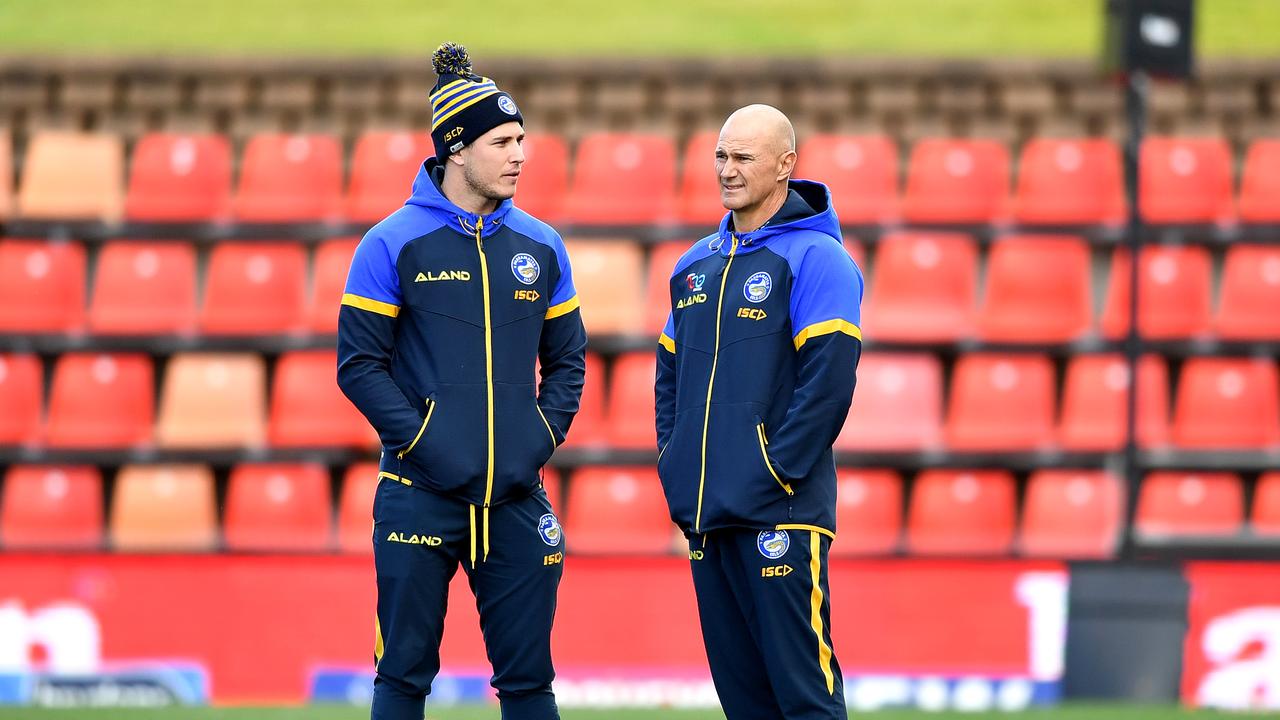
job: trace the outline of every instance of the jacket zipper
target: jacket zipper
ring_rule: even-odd
[[[489,281],[486,256],[483,248],[482,235],[484,220],[480,216],[475,227],[475,237],[480,263],[484,312],[484,327],[486,370],[487,414],[487,444],[486,489],[483,507],[489,507],[491,501],[494,475],[494,410],[491,311]]]
[[[706,475],[706,453],[712,397],[717,365],[721,331],[723,303],[726,285],[738,243],[738,239],[736,235],[731,234],[732,244],[722,278],[717,305],[715,341],[713,353],[713,362],[708,383],[701,449],[701,465],[694,533],[701,533],[700,523]]]

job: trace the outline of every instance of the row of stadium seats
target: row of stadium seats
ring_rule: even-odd
[[[263,133],[247,141],[233,193],[233,158],[227,138],[215,135],[150,134],[136,143],[126,182],[124,144],[115,135],[48,132],[36,134],[29,143],[16,196],[16,217],[31,219],[278,222],[375,221],[402,204],[418,165],[433,152],[425,134],[368,132],[355,144],[344,189],[344,153],[336,135]],[[905,186],[901,191],[899,149],[887,135],[814,135],[801,144],[796,176],[829,183],[840,219],[847,224],[936,223],[1117,224],[1126,216],[1119,149],[1106,139],[1034,139],[1022,148],[1015,190],[1010,194],[1012,168],[1008,147],[995,140],[932,138],[915,143],[906,162]],[[517,200],[523,208],[546,220],[596,224],[715,223],[723,214],[712,162],[716,133],[695,134],[680,156],[672,137],[658,134],[601,132],[583,137],[572,156],[560,136],[531,134],[525,144],[527,160]],[[1255,141],[1245,157],[1237,204],[1232,153],[1223,138],[1147,138],[1141,153],[1141,211],[1151,223],[1280,222],[1280,138]],[[9,203],[8,174],[0,172],[0,217]],[[0,167],[11,166],[9,142],[0,135]]]
[[[336,359],[334,351],[306,350],[283,353],[275,365],[268,410],[267,363],[254,353],[176,353],[166,362],[157,410],[154,360],[146,354],[65,353],[54,364],[47,408],[41,396],[43,368],[35,355],[0,355],[0,445],[33,445],[54,448],[113,449],[154,446],[175,449],[254,448],[265,444],[279,448],[375,448],[377,441],[365,420],[343,396],[334,382]],[[959,356],[945,392],[941,362],[930,354],[868,353],[861,361],[855,403],[835,447],[839,450],[915,451],[942,448],[958,451],[1030,451],[1057,448],[1079,451],[1111,451],[1123,446],[1128,371],[1119,355],[1075,355],[1067,362],[1060,404],[1053,360],[1042,354],[971,353]],[[1276,449],[1280,444],[1280,379],[1274,359],[1195,357],[1182,362],[1175,403],[1170,403],[1169,374],[1163,359],[1149,355],[1139,366],[1139,441],[1143,446],[1191,449]],[[589,354],[582,408],[570,434],[568,447],[654,448],[654,353],[641,351],[615,357],[606,383],[604,362]]]
[[[1111,557],[1125,521],[1122,483],[1105,471],[1040,470],[1029,476],[1019,524],[1015,478],[1007,471],[924,470],[912,479],[909,502],[903,479],[893,470],[839,470],[838,537],[832,552],[839,557],[904,551],[920,555],[1000,555],[1016,551],[1032,556]],[[321,465],[244,464],[231,469],[220,529],[214,475],[206,465],[126,466],[115,477],[106,541],[119,551],[201,551],[221,546],[234,551],[370,552],[372,504],[378,479],[376,465],[364,463],[347,468],[339,497],[335,527],[329,471]],[[562,499],[561,479],[551,470],[544,479],[553,506],[563,520],[571,553],[663,554],[679,548],[658,480],[652,468],[590,467],[574,472]],[[0,500],[0,548],[93,549],[104,544],[103,482],[98,470],[91,467],[13,466],[6,473]],[[1140,541],[1239,537],[1247,531],[1242,478],[1229,473],[1192,474],[1166,471],[1148,474],[1140,487],[1135,533]],[[1258,478],[1247,529],[1256,537],[1280,540],[1280,473],[1270,472]]]
[[[357,239],[345,237],[320,244],[309,262],[307,247],[295,242],[218,242],[209,252],[202,280],[198,278],[199,254],[190,242],[108,241],[97,254],[92,282],[87,281],[88,254],[82,244],[28,240],[0,240],[0,333],[84,332],[112,335],[256,335],[336,332],[338,304]],[[945,343],[975,338],[993,342],[1054,343],[1074,341],[1097,331],[1113,340],[1128,332],[1130,267],[1127,249],[1113,251],[1099,323],[1094,321],[1094,262],[1087,241],[1071,235],[1008,235],[994,242],[982,262],[978,245],[968,234],[899,231],[882,237],[868,265],[859,245],[849,249],[867,270],[864,334],[871,340],[913,343]],[[1236,245],[1225,250],[1216,304],[1214,262],[1209,249],[1199,246],[1148,246],[1141,252],[1139,329],[1149,339],[1277,340],[1280,330],[1280,246]],[[643,247],[630,241],[567,240],[589,333],[656,334],[669,313],[668,278],[687,242],[654,245],[647,262]]]

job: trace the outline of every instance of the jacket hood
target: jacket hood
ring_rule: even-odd
[[[473,234],[476,223],[480,220],[484,219],[484,234],[487,235],[501,225],[514,204],[509,198],[500,202],[495,210],[487,215],[478,215],[462,209],[447,198],[441,189],[444,170],[443,164],[435,156],[427,159],[419,169],[412,186],[412,192],[405,204],[423,207],[442,223],[467,234]]]
[[[796,230],[806,230],[820,232],[842,242],[839,221],[833,209],[829,188],[820,182],[805,180],[790,180],[788,184],[789,198],[775,215],[761,227],[749,233],[739,233],[738,238],[744,246],[765,244],[771,237]],[[721,221],[716,242],[722,244],[728,242],[733,231],[731,227],[732,215],[730,211]],[[802,202],[796,203],[796,195]],[[722,245],[714,245],[717,249]]]

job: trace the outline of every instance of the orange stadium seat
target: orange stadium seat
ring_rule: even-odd
[[[54,131],[37,131],[29,142],[18,197],[18,214],[26,219],[115,221],[121,217],[123,201],[124,154],[120,139],[112,135]]]
[[[83,245],[73,243],[0,239],[0,332],[15,333],[76,331],[83,327],[85,316],[86,259]]]
[[[1019,355],[1002,355],[991,353],[974,353],[958,358],[954,370],[945,432],[947,443],[952,449],[966,451],[1033,450],[1051,444],[1054,434],[1054,369],[1049,357],[1037,354]]]
[[[249,353],[178,353],[169,360],[162,389],[156,432],[157,444],[170,448],[229,448],[262,445],[265,434],[266,370],[261,355]]]
[[[1280,280],[1280,248],[1261,245],[1240,245],[1227,248],[1222,272],[1220,302],[1214,325],[1216,333],[1225,340],[1280,340]]]
[[[307,263],[306,252],[300,243],[223,242],[215,246],[210,255],[204,302],[199,324],[202,332],[212,334],[273,334],[300,330],[304,319]]]
[[[35,354],[0,354],[0,446],[33,444],[40,436],[42,404],[43,374],[40,359]]]
[[[942,367],[937,357],[929,354],[899,354],[868,352],[860,360],[857,372],[858,380],[848,418],[834,445],[836,450],[920,450],[936,447],[941,441],[943,380]]]
[[[47,419],[46,442],[55,447],[98,448],[121,448],[150,444],[154,414],[154,371],[151,357],[141,354],[68,353],[59,357],[54,368]]]
[[[645,306],[646,316],[646,332],[652,333],[655,338],[663,329],[671,310],[671,300],[669,288],[669,281],[677,262],[691,246],[690,242],[677,241],[663,243],[653,246],[649,256]]]
[[[1250,358],[1192,357],[1183,364],[1176,402],[1173,429],[1173,443],[1184,448],[1213,449],[1240,449],[1280,446],[1280,384],[1273,359]]]
[[[1085,240],[1076,236],[1022,235],[1002,238],[992,245],[987,268],[985,300],[978,323],[982,337],[988,341],[1047,343],[1072,341],[1080,337],[1092,328],[1092,306],[1090,252]]]
[[[1181,535],[1233,535],[1241,531],[1244,518],[1243,488],[1239,477],[1232,473],[1215,472],[1209,473],[1154,472],[1147,475],[1141,484],[1135,521],[1135,533],[1150,539]]]
[[[618,240],[566,240],[566,247],[571,259],[574,283],[579,297],[584,324],[589,335],[639,332],[643,330],[645,313],[641,305],[645,296],[645,282],[643,254],[639,245],[633,242]]]
[[[251,138],[245,149],[235,201],[235,212],[238,220],[246,222],[301,222],[331,220],[340,215],[342,204],[342,152],[336,137],[322,134],[289,134],[267,133]]]
[[[973,336],[977,289],[977,248],[972,238],[965,234],[901,232],[887,234],[878,245],[866,304],[864,330],[867,337],[880,340],[910,342],[949,342],[968,338]]]
[[[196,251],[189,243],[118,240],[105,244],[98,255],[93,294],[89,310],[89,327],[92,332],[104,334],[188,334],[194,331],[196,316]]]
[[[1124,521],[1122,485],[1116,477],[1104,471],[1060,470],[1039,470],[1032,474],[1028,481],[1019,548],[1024,555],[1076,558],[1106,558],[1114,555]]]
[[[603,360],[596,354],[589,351],[585,357],[585,372],[584,387],[580,402],[580,409],[573,421],[567,438],[563,446],[570,447],[580,447],[601,446],[607,443],[606,413],[605,408],[606,395]]]
[[[231,205],[231,171],[232,165],[230,145],[225,137],[212,134],[151,133],[141,137],[133,151],[131,171],[125,205],[125,215],[129,220],[174,222],[191,221],[217,221],[227,218]]]
[[[352,464],[345,473],[339,502],[338,521],[338,547],[342,553],[372,554],[373,503],[379,482],[379,464],[372,462]]]
[[[1007,553],[1012,547],[1015,519],[1015,490],[1013,477],[1006,471],[994,470],[984,471],[927,470],[920,473],[915,480],[908,515],[908,548],[911,553],[925,555],[986,555]]]
[[[643,449],[654,449],[656,445],[654,422],[655,399],[654,394],[656,366],[654,351],[640,351],[620,355],[614,360],[611,374],[606,423],[609,445],[618,448]]]
[[[1071,139],[1033,138],[1023,147],[1014,204],[1016,221],[1023,224],[1119,224],[1125,219],[1126,211],[1120,151],[1112,140],[1100,138]]]
[[[681,162],[679,201],[679,219],[684,223],[705,227],[707,233],[711,232],[727,212],[721,202],[718,177],[715,168],[715,149],[718,142],[718,131],[705,131],[694,134],[686,144]]]
[[[656,473],[652,468],[590,467],[578,470],[570,479],[565,535],[571,551],[580,554],[667,554],[673,546],[674,527],[669,518],[666,502]]]
[[[542,133],[528,133],[523,144],[525,160],[517,186],[517,193],[514,200],[518,207],[544,221],[553,222],[563,219],[568,185],[569,152],[563,139],[557,135]]]
[[[13,214],[13,203],[12,168],[14,168],[11,138],[7,131],[0,131],[0,168],[4,169],[0,174],[0,220],[5,220]]]
[[[1254,494],[1251,516],[1251,527],[1256,534],[1272,536],[1280,535],[1280,472],[1272,471],[1261,475],[1258,479]]]
[[[1242,221],[1257,223],[1280,223],[1280,138],[1256,140],[1250,147],[1245,160],[1241,183],[1239,202],[1239,213]]]
[[[208,466],[200,465],[145,466],[135,465],[122,468],[116,478],[109,529],[109,536],[114,549],[129,551],[199,551],[214,549],[218,540],[216,499],[213,473]]]
[[[351,159],[351,173],[345,200],[346,218],[351,221],[376,222],[402,206],[410,195],[413,182],[425,159],[435,153],[429,134],[424,132],[414,133],[399,131],[367,131],[357,139]]]
[[[1144,221],[1157,224],[1222,222],[1234,219],[1231,152],[1224,138],[1211,137],[1149,137],[1144,140],[1140,155],[1139,203]]]
[[[836,540],[831,547],[831,555],[838,557],[847,557],[872,554],[890,554],[898,548],[902,525],[902,482],[897,472],[890,470],[851,470],[842,468],[837,471]]]
[[[330,239],[319,246],[315,253],[310,299],[306,313],[308,330],[318,333],[336,333],[341,299],[354,252],[361,238]]]
[[[361,414],[342,393],[336,383],[337,353],[332,350],[305,350],[287,352],[281,355],[276,364],[268,433],[271,444],[278,447],[374,447],[378,441],[373,429]]]
[[[578,145],[567,205],[567,217],[574,222],[602,224],[644,224],[668,221],[674,218],[676,179],[675,149],[672,139],[666,135],[599,132],[586,135]]]
[[[1152,246],[1141,251],[1139,298],[1139,330],[1144,337],[1154,339],[1174,339],[1200,336],[1209,333],[1211,316],[1211,262],[1207,248],[1196,246]],[[1105,306],[1101,322],[1103,334],[1110,338],[1119,338],[1128,332],[1130,255],[1126,249],[1118,249],[1113,256]]]
[[[824,182],[831,191],[837,215],[842,224],[883,224],[895,221],[899,214],[899,154],[893,140],[886,135],[843,136],[839,135],[815,135],[809,137],[799,148],[794,177]]]
[[[98,548],[102,543],[103,520],[102,479],[96,467],[70,467],[13,465],[6,472],[0,497],[0,545],[10,550],[28,548],[71,550]]]
[[[234,467],[229,477],[225,511],[224,534],[226,548],[235,551],[279,552],[292,551],[325,551],[332,547],[332,523],[330,501],[330,482],[327,468],[318,464],[243,464]]]
[[[1064,449],[1080,451],[1113,451],[1123,448],[1127,433],[1127,396],[1130,378],[1129,369],[1122,355],[1116,354],[1078,355],[1071,358],[1066,368],[1058,442]],[[1163,446],[1169,444],[1169,421],[1168,370],[1163,358],[1157,355],[1147,355],[1140,360],[1138,370],[1138,443],[1144,447]]]
[[[903,217],[912,222],[939,223],[985,223],[1000,219],[1007,209],[1009,186],[1009,152],[1002,143],[990,140],[926,139],[918,142],[912,150],[903,205]]]

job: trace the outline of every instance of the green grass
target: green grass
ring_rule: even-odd
[[[662,55],[733,56],[765,54],[848,54],[952,56],[1093,56],[1100,44],[1103,0],[808,0],[800,4],[766,0],[649,0],[624,4],[588,0],[487,0],[483,2],[431,2],[427,0],[379,0],[368,4],[342,0],[3,0],[0,4],[0,52],[42,51],[73,54],[100,53],[220,53],[342,55],[426,54],[445,38],[465,43],[481,55]],[[1199,48],[1209,55],[1280,56],[1280,3],[1275,0],[1199,0]]]

